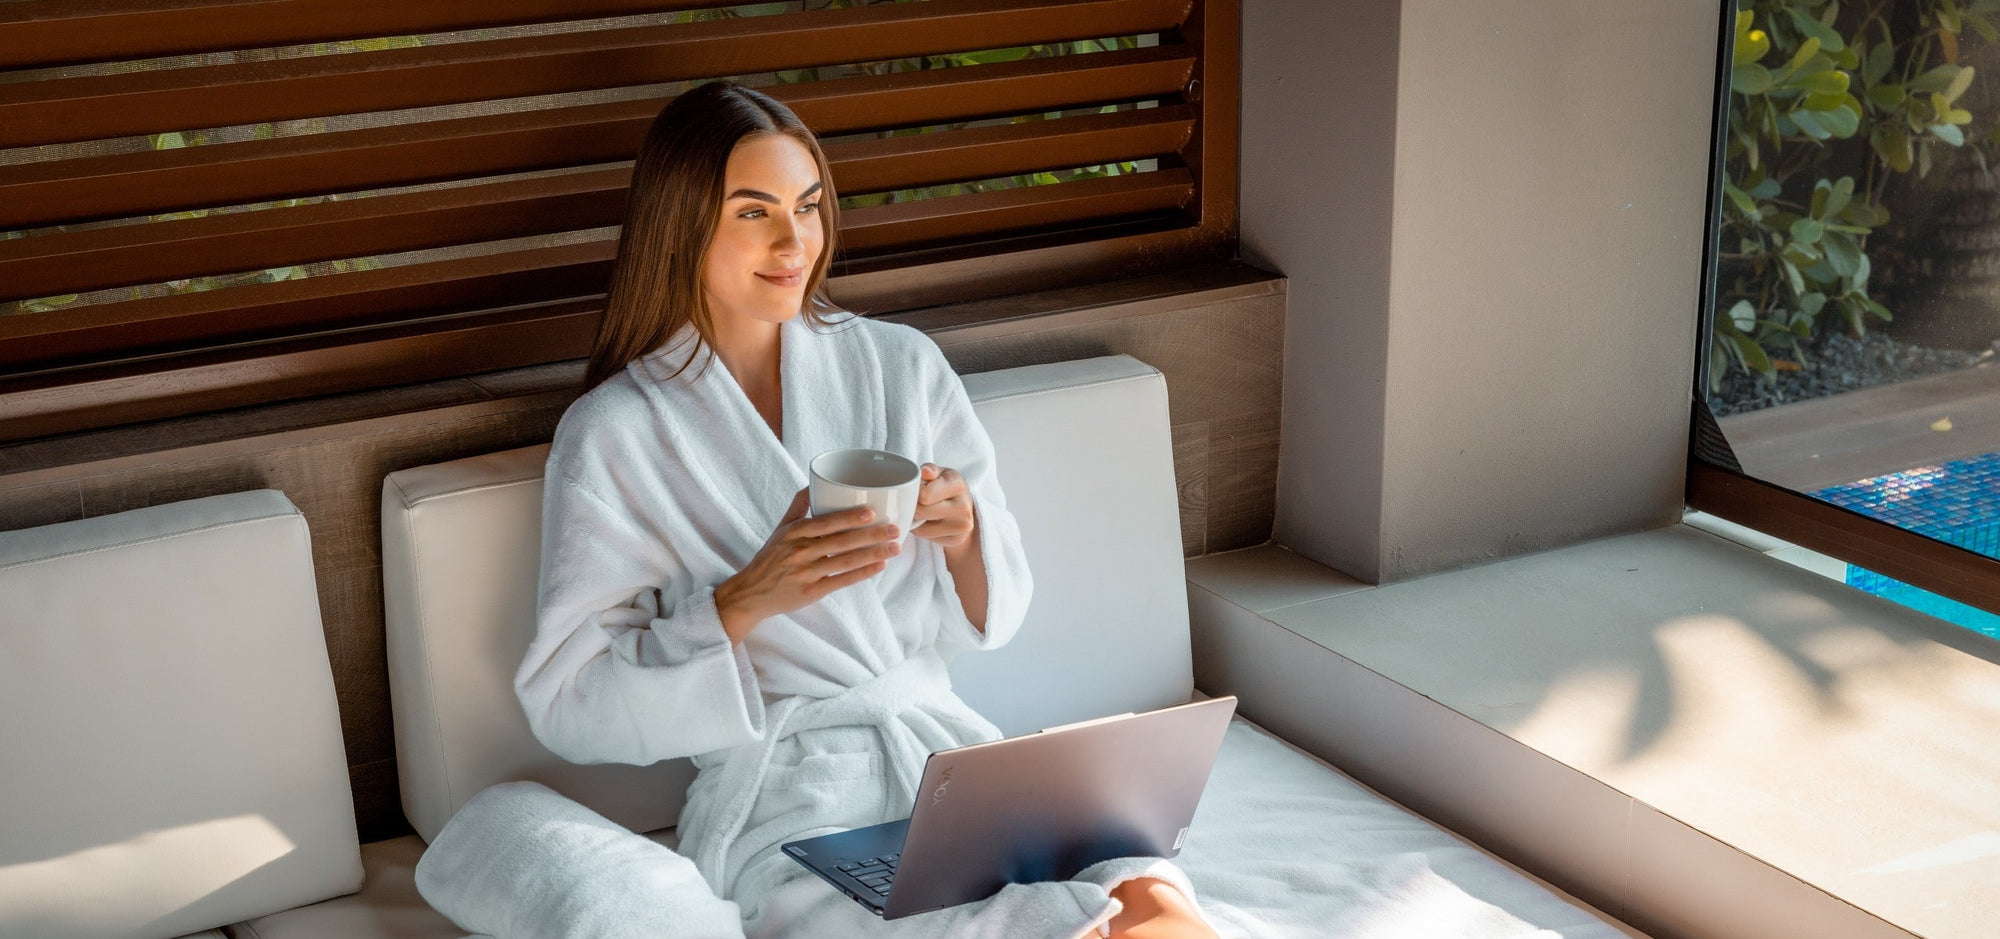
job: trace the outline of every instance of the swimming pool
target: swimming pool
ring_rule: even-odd
[[[2000,453],[1991,453],[1859,480],[1810,493],[1816,498],[1989,557],[2000,558]],[[1910,585],[1858,566],[1848,565],[1848,584],[1994,638],[2000,638],[2000,616]]]

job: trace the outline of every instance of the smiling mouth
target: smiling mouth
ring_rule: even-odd
[[[772,272],[756,272],[756,276],[776,286],[785,287],[797,287],[803,282],[804,268],[797,268]]]

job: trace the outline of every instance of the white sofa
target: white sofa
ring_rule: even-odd
[[[419,835],[357,846],[302,519],[277,492],[242,493],[0,536],[0,755],[0,937],[107,936],[158,939],[218,927],[237,939],[456,939],[465,935],[416,896],[411,873],[427,839],[477,790],[505,779],[536,779],[668,844],[690,770],[682,760],[645,768],[565,765],[533,741],[510,687],[512,672],[532,632],[543,446],[394,472],[383,484],[383,557],[392,700],[404,810]],[[965,376],[966,386],[997,447],[1002,479],[1037,575],[1036,598],[1020,637],[1003,651],[961,658],[952,668],[959,694],[1009,733],[1183,701],[1194,693],[1164,379],[1148,365],[1120,356]],[[1232,728],[1181,860],[1225,936],[1628,934],[1241,721]]]

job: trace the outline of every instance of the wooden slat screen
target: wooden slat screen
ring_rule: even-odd
[[[851,309],[885,312],[1216,257],[1234,250],[1236,0],[811,0],[732,7],[682,0],[490,0],[476,5],[417,0],[16,0],[1,6],[0,101],[0,440],[328,391],[402,383],[579,356],[587,350],[614,248],[634,149],[660,105],[693,82],[732,76],[785,100],[822,136],[845,209],[833,293]],[[452,355],[420,355],[428,335]]]

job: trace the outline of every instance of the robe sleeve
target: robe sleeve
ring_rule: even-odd
[[[995,649],[1011,640],[1023,622],[1032,594],[1033,584],[1016,521],[1001,490],[993,444],[977,416],[960,379],[933,345],[930,366],[933,408],[933,461],[958,471],[966,481],[974,506],[976,525],[988,587],[984,632],[973,625],[957,595],[955,582],[943,558],[943,548],[927,542],[934,553],[940,604],[948,611],[945,631],[960,643],[975,649]]]
[[[536,635],[516,675],[515,687],[535,736],[554,753],[572,762],[645,764],[729,748],[761,738],[764,724],[762,697],[746,650],[729,642],[715,607],[712,585],[696,584],[634,505],[617,505],[551,465],[544,490],[542,552]]]

